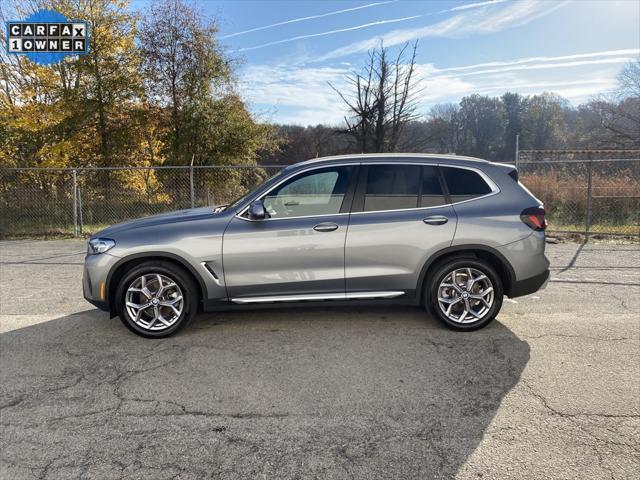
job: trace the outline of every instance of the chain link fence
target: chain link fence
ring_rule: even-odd
[[[640,239],[640,150],[545,150],[541,151],[519,151],[517,165],[521,182],[544,203],[548,218],[550,232],[579,233],[588,236],[593,234],[636,237]]]
[[[224,166],[188,167],[143,167],[64,169],[0,169],[0,238],[11,238],[66,235],[84,235],[93,233],[109,225],[131,219],[179,209],[228,203],[246,193],[281,170],[283,166]],[[521,151],[517,157],[521,182],[544,203],[548,214],[550,232],[565,232],[586,234],[621,235],[640,238],[640,151],[598,153],[594,151]]]
[[[284,167],[259,166],[206,167],[184,167],[52,169],[0,169],[0,238],[91,234],[109,225],[140,217],[187,208],[228,203],[248,192],[278,172]]]

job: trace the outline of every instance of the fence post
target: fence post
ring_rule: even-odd
[[[73,211],[74,237],[78,237],[78,222],[77,199],[77,170],[73,168]]]
[[[194,185],[194,171],[193,164],[194,160],[194,156],[193,154],[192,159],[190,165],[190,196],[191,208],[195,208],[195,204]]]
[[[78,196],[78,203],[79,223],[79,231],[80,235],[83,235],[83,220],[82,201],[82,197],[81,188],[77,188]]]
[[[587,206],[585,226],[585,242],[587,242],[589,235],[591,226],[592,216],[592,179],[593,161],[591,151],[588,154],[588,162],[587,166],[588,170],[587,198]]]

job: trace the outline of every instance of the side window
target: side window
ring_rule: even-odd
[[[422,166],[422,185],[421,192],[420,207],[430,207],[444,205],[446,202],[440,181],[437,167],[433,166]]]
[[[369,165],[364,197],[364,211],[373,211],[416,208],[418,203],[420,176],[420,166],[416,165]]]
[[[330,167],[300,174],[287,181],[267,194],[263,199],[266,210],[272,218],[281,218],[318,215],[335,214],[339,213],[351,178],[354,167]]]
[[[478,173],[470,170],[452,167],[443,167],[443,171],[450,195],[453,203],[471,199],[491,193],[491,188]]]

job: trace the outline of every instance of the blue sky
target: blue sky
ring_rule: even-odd
[[[195,2],[205,13],[216,17],[219,25],[219,40],[231,55],[242,58],[238,87],[253,112],[262,120],[298,124],[339,123],[344,113],[343,107],[327,81],[342,87],[345,74],[360,68],[366,60],[366,51],[383,39],[386,46],[397,48],[407,41],[418,40],[419,82],[424,91],[419,108],[426,114],[435,103],[454,102],[471,93],[499,95],[508,90],[528,94],[553,91],[578,104],[597,94],[614,89],[616,75],[624,63],[640,56],[640,0],[569,1],[537,0],[395,1],[200,1]]]

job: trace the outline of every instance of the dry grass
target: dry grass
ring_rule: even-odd
[[[619,171],[615,175],[609,174],[594,173],[592,179],[592,224],[601,226],[602,232],[609,226],[616,226],[620,233],[638,234],[638,226],[640,218],[640,182],[632,171]],[[550,170],[552,171],[530,173],[521,175],[521,182],[537,197],[544,203],[552,227],[558,228],[562,225],[584,225],[588,203],[588,181],[586,175],[567,175],[564,171]]]

